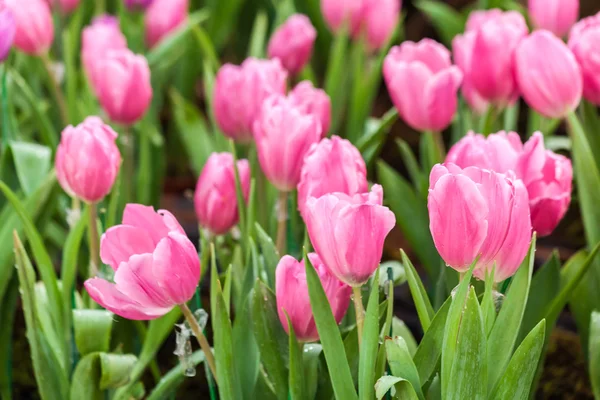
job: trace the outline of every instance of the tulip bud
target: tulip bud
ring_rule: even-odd
[[[572,26],[578,20],[579,12],[579,0],[528,0],[528,9],[531,20],[536,29],[542,29],[551,31],[557,36],[562,37],[566,36]]]
[[[352,36],[356,36],[360,33],[363,15],[364,4],[365,0],[321,0],[321,11],[326,22],[332,31],[337,32],[346,25]]]
[[[383,251],[384,240],[395,224],[395,216],[388,208],[382,206],[383,190],[380,185],[374,185],[370,193],[358,194],[351,196],[341,193],[334,193],[325,195],[318,198],[312,197],[307,200],[304,217],[307,227],[308,234],[315,250],[319,255],[330,272],[343,282],[354,287],[361,287],[375,271],[380,263]]]
[[[383,48],[388,42],[399,23],[401,4],[401,0],[370,0],[365,2],[364,19],[363,23],[364,27],[365,35],[368,47],[373,50],[377,50]]]
[[[80,4],[80,0],[46,0],[49,5],[58,7],[58,9],[62,12],[66,14],[70,13],[76,9],[79,5]]]
[[[16,30],[14,40],[14,44],[17,48],[25,53],[33,55],[40,55],[48,51],[52,43],[54,36],[54,30],[52,16],[48,4],[43,0],[5,0],[5,4],[13,13],[16,24]]]
[[[286,88],[287,73],[283,68],[279,60],[260,60],[253,58],[248,58],[239,66],[228,64],[223,65],[217,75],[214,89],[213,106],[216,120],[219,127],[225,135],[237,141],[244,142],[251,141],[253,124],[260,112],[262,104],[266,98],[273,94],[285,94]]]
[[[482,280],[495,266],[494,281],[499,282],[505,280],[516,272],[527,252],[531,239],[531,222],[529,212],[527,191],[522,181],[492,171],[471,167],[464,170],[453,164],[438,165],[431,170],[428,203],[431,232],[436,248],[447,265],[460,272],[467,271],[476,258],[480,257],[474,271],[475,276]]]
[[[576,109],[581,100],[583,87],[581,70],[573,54],[563,42],[549,31],[536,31],[522,41],[516,52],[516,75],[520,90],[527,103],[538,112],[549,118],[565,118],[567,114]]]
[[[185,23],[188,15],[189,0],[154,0],[145,13],[145,27],[146,41],[149,47],[154,47],[160,41]]]
[[[194,199],[196,213],[201,226],[206,228],[216,235],[220,235],[229,231],[238,221],[238,209],[236,191],[234,164],[233,156],[228,153],[214,153],[208,158],[197,183]],[[250,184],[250,168],[247,160],[238,160],[237,166],[244,199],[248,199]]]
[[[302,342],[312,342],[318,340],[319,336],[312,311],[308,290],[304,260],[299,262],[290,256],[286,255],[280,261],[276,269],[276,295],[278,315],[284,329],[289,335],[289,329],[286,314],[288,315],[298,340]],[[350,302],[352,291],[350,287],[331,275],[316,253],[309,253],[308,258],[315,269],[320,279],[336,322],[339,324],[345,315]]]
[[[326,194],[337,192],[345,193],[350,196],[368,191],[367,172],[365,163],[359,151],[349,141],[334,135],[331,139],[322,139],[319,143],[312,146],[305,157],[301,172],[301,178],[298,187],[298,208],[303,216],[305,212],[306,203],[310,197],[318,198]]]
[[[124,0],[124,3],[128,10],[133,11],[131,10],[141,9],[145,9],[149,7],[153,2],[155,0]]]
[[[128,48],[109,52],[98,64],[96,73],[97,77],[94,88],[99,99],[101,105],[112,121],[122,124],[130,125],[141,119],[149,107],[152,99],[152,89],[150,79],[150,70],[145,56],[133,54]]]
[[[15,18],[12,11],[6,6],[0,2],[0,62],[3,62],[7,57],[9,53],[13,43],[16,29]]]
[[[518,134],[514,132],[508,132],[503,131],[490,135],[486,137],[480,134],[476,134],[471,131],[450,149],[446,158],[445,162],[455,164],[461,168],[466,168],[470,166],[491,170],[501,173],[516,172],[516,166],[522,151],[523,146],[520,138]]]
[[[119,171],[121,160],[119,150],[115,142],[117,134],[111,127],[103,123],[99,117],[88,117],[84,122],[75,127],[69,126],[63,130],[60,143],[57,149],[55,163],[57,178],[62,187],[69,195],[77,197],[89,203],[95,203],[103,199],[111,190]]]
[[[273,95],[264,102],[260,115],[254,124],[254,136],[256,143],[259,161],[262,169],[268,179],[279,191],[286,192],[294,190],[300,179],[301,170],[305,156],[313,143],[317,143],[321,136],[321,125],[313,115],[304,114],[291,103],[286,97],[279,95]]]
[[[570,35],[568,45],[571,50],[574,54],[580,66],[583,77],[583,96],[589,101],[600,106],[600,62],[600,48],[597,43],[600,43],[600,12],[594,16],[586,18],[577,23],[573,28]]]
[[[331,117],[331,101],[329,96],[323,89],[314,88],[312,82],[308,81],[302,81],[293,88],[288,97],[291,103],[304,113],[313,115],[320,121],[322,130],[322,137],[326,137],[330,129]]]
[[[462,74],[459,68],[451,64],[449,51],[440,44],[430,39],[424,39],[417,43],[408,41],[391,49],[384,62],[383,72],[392,101],[407,124],[417,131],[440,131],[446,128],[451,122],[457,109],[457,92],[461,84]]]
[[[475,33],[471,31],[464,34],[455,36],[452,42],[453,57],[456,64],[463,73],[463,79],[461,91],[465,100],[471,108],[480,115],[486,112],[489,107],[488,101],[480,95],[473,84],[472,71],[473,48],[475,40]]]
[[[282,25],[277,29],[271,38],[268,45],[268,54],[269,58],[279,58],[283,66],[290,74],[295,75],[299,73],[309,61],[312,54],[313,48],[317,33],[309,18],[301,14],[294,14]]]
[[[155,319],[167,313],[176,305],[185,303],[191,299],[194,294],[200,278],[200,264],[197,251],[173,215],[165,210],[154,211],[153,207],[136,204],[129,204],[125,207],[122,224],[109,228],[101,238],[100,255],[103,262],[111,266],[115,272],[114,283],[98,278],[87,279],[84,286],[92,299],[108,310],[127,319],[140,320]]]

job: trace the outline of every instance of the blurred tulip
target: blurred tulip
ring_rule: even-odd
[[[74,11],[79,5],[81,0],[47,0],[50,6],[55,5],[59,8],[61,12],[66,13],[70,13]]]
[[[472,110],[479,114],[484,114],[489,107],[488,101],[481,96],[474,86],[472,79],[472,66],[473,48],[475,40],[475,32],[467,32],[463,35],[456,35],[452,42],[453,57],[456,64],[461,70],[463,74],[463,80],[461,90],[464,98]]]
[[[93,88],[96,86],[98,77],[96,72],[99,61],[105,57],[110,51],[127,49],[127,44],[126,39],[119,27],[119,23],[116,17],[108,15],[104,15],[93,19],[92,24],[84,28],[82,34],[81,55],[83,66]]]
[[[112,121],[122,124],[131,125],[143,117],[150,105],[152,97],[152,88],[150,80],[150,70],[145,56],[133,54],[129,49],[109,51],[106,56],[99,61],[96,72],[95,91],[103,108]]]
[[[288,97],[292,104],[305,113],[313,115],[320,121],[322,130],[322,137],[326,137],[330,129],[331,117],[331,101],[329,96],[323,89],[314,88],[312,82],[308,81],[302,81],[293,88]]]
[[[287,313],[297,338],[301,342],[312,342],[320,339],[315,323],[309,297],[304,260],[299,262],[291,256],[287,255],[280,260],[276,270],[276,292],[277,308],[280,321],[285,331],[289,334],[288,322],[285,314]],[[350,287],[331,275],[316,253],[309,253],[308,258],[317,272],[331,308],[335,321],[339,324],[345,315],[349,305],[352,291]]]
[[[7,57],[13,44],[16,28],[15,18],[14,17],[13,12],[0,1],[0,62],[3,62]]]
[[[579,8],[580,4],[579,0],[528,0],[528,9],[531,20],[536,29],[541,29],[548,30],[560,37],[566,36],[572,26],[577,22],[579,15]]]
[[[321,136],[321,126],[315,116],[303,113],[293,105],[289,99],[281,95],[272,95],[263,104],[261,113],[254,124],[254,136],[256,143],[259,161],[262,169],[269,181],[281,192],[288,192],[295,189],[300,179],[300,175],[305,156],[312,144],[317,143]]]
[[[285,94],[286,88],[287,73],[283,68],[279,60],[260,60],[253,58],[248,58],[239,66],[228,64],[223,65],[217,75],[214,89],[213,106],[216,120],[219,127],[225,135],[239,142],[248,142],[252,140],[252,131],[253,123],[260,113],[262,104],[266,98],[273,94]]]
[[[69,126],[63,130],[60,143],[57,149],[55,163],[57,178],[62,187],[69,195],[77,197],[89,203],[95,203],[103,199],[111,190],[119,171],[121,160],[119,150],[115,142],[117,134],[111,127],[103,123],[99,117],[88,117],[85,121],[75,127]]]
[[[318,198],[328,193],[340,192],[352,196],[359,193],[364,193],[368,191],[367,172],[365,163],[359,151],[350,141],[334,136],[330,139],[322,139],[319,143],[312,146],[305,157],[301,172],[301,177],[298,186],[298,208],[303,216],[305,212],[305,205],[310,197]]]
[[[534,32],[527,38],[523,40],[516,51],[516,76],[520,90],[527,103],[539,113],[549,118],[564,118],[579,105],[582,96],[583,84],[581,70],[574,56],[565,43],[549,31],[538,30]]]
[[[589,101],[600,106],[600,48],[597,43],[600,43],[600,12],[594,16],[586,18],[577,23],[573,28],[570,35],[568,45],[571,50],[574,54],[580,66],[583,77],[583,96]]]
[[[87,279],[85,286],[91,298],[106,309],[124,318],[136,320],[148,320],[157,318],[167,313],[175,306],[189,301],[194,294],[200,278],[200,264],[197,251],[173,215],[165,210],[154,211],[153,207],[136,204],[128,204],[125,208],[122,224],[109,228],[101,238],[100,253],[102,261],[112,267],[115,272],[114,283],[98,278]]]
[[[467,26],[467,33],[472,32],[473,38],[467,38],[467,46],[472,46],[470,62],[470,67],[465,69],[469,75],[467,80],[482,98],[498,107],[502,108],[518,99],[518,89],[514,74],[515,69],[514,62],[514,53],[519,43],[528,33],[527,25],[522,15],[515,11],[502,12],[498,10],[471,12]]]
[[[366,0],[321,0],[321,11],[326,22],[332,31],[337,32],[346,24],[349,31],[352,36],[357,36],[360,32],[362,22],[364,5]]]
[[[208,159],[202,171],[197,184],[194,199],[196,213],[201,226],[206,228],[215,235],[220,235],[229,231],[238,221],[238,208],[236,194],[234,163],[233,156],[229,153],[213,153]],[[247,160],[238,160],[237,165],[243,194],[246,201],[249,195],[250,183],[250,167]]]
[[[457,108],[457,92],[461,84],[462,74],[459,68],[451,64],[449,51],[440,44],[430,39],[424,39],[417,43],[408,41],[391,49],[384,62],[383,72],[392,101],[407,124],[417,131],[434,131],[438,132],[446,128],[451,122]]]
[[[33,55],[41,55],[47,52],[51,45],[54,37],[54,32],[53,21],[50,9],[47,3],[43,0],[4,0],[5,4],[13,13],[16,24],[16,30],[14,38],[14,44],[17,48],[25,53]]]
[[[460,272],[466,272],[479,255],[480,257],[474,271],[475,276],[482,280],[495,267],[494,281],[500,282],[513,275],[519,267],[527,252],[531,239],[531,223],[529,212],[527,191],[522,181],[493,171],[470,167],[463,170],[453,164],[437,165],[431,170],[428,203],[430,222],[430,230],[436,247],[447,265]]]
[[[155,0],[123,0],[125,5],[128,9],[129,10],[141,9],[145,9],[150,6],[153,2]]]
[[[380,185],[374,185],[370,193],[356,194],[352,196],[342,193],[327,194],[318,198],[310,197],[307,202],[304,216],[309,236],[315,250],[331,273],[343,282],[354,287],[361,287],[376,270],[381,260],[383,250],[384,240],[395,224],[395,216],[388,208],[382,206],[383,190]]]
[[[269,58],[278,58],[281,62],[284,68],[292,75],[296,75],[303,69],[310,59],[312,54],[313,48],[317,33],[309,18],[301,14],[295,14],[288,18],[286,22],[277,29],[271,38],[268,45],[268,54]]]
[[[146,41],[149,47],[153,47],[163,39],[183,25],[187,19],[189,4],[189,0],[154,0],[147,9],[145,15],[145,33]]]

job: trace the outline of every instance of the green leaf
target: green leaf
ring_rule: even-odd
[[[257,234],[257,238],[264,260],[264,264],[268,279],[269,285],[272,289],[275,287],[275,270],[277,266],[280,259],[280,256],[272,239],[263,229],[258,223],[255,223],[255,230]]]
[[[262,58],[265,56],[268,22],[267,16],[264,11],[259,11],[256,16],[252,30],[250,38],[249,50],[248,55],[250,57]]]
[[[406,167],[410,176],[414,186],[418,193],[423,193],[423,188],[428,182],[416,159],[414,154],[407,142],[399,138],[400,139],[396,139],[396,143],[399,149]]]
[[[253,292],[251,292],[246,298],[241,308],[237,310],[232,332],[233,338],[233,346],[236,356],[234,359],[236,370],[240,378],[241,387],[244,399],[251,398],[255,388],[259,373],[260,355],[253,328],[253,321],[251,311]]]
[[[79,353],[83,356],[96,352],[107,352],[109,349],[113,317],[111,312],[104,310],[87,310],[82,309],[78,310],[73,310],[73,324],[75,335],[75,341]],[[93,341],[89,339],[93,337]]]
[[[211,68],[218,69],[220,66],[220,62],[216,51],[212,42],[205,29],[198,25],[196,25],[192,28],[192,32],[204,59],[210,63]]]
[[[494,296],[495,298],[496,293],[493,286],[494,285],[495,265],[490,274],[486,273],[485,282],[485,289],[481,305],[484,321],[486,337],[490,334],[495,322],[496,318],[496,306]]]
[[[392,319],[392,329],[391,336],[394,337],[398,336],[403,338],[406,344],[412,357],[414,357],[417,351],[418,345],[412,333],[405,323],[405,322],[398,318],[394,316]],[[440,347],[441,345],[441,339],[440,341]]]
[[[317,392],[318,378],[318,369],[320,357],[322,353],[322,346],[317,343],[305,343],[302,354],[303,358],[304,372],[304,379],[307,396],[308,399],[314,399]]]
[[[177,388],[186,378],[182,364],[178,364],[163,376],[150,394],[147,400],[160,400],[172,398]],[[204,361],[204,353],[200,350],[199,350],[191,354],[191,361],[195,367],[196,366]]]
[[[331,98],[332,110],[332,118],[331,131],[336,132],[341,122],[342,116],[344,112],[347,87],[345,83],[347,79],[347,56],[349,39],[347,29],[343,29],[343,32],[339,32],[334,39],[330,53],[326,71],[324,88]]]
[[[307,398],[305,393],[304,372],[302,353],[302,349],[303,345],[297,341],[293,326],[286,311],[286,317],[288,325],[289,337],[289,378],[290,398],[293,400],[302,400]]]
[[[306,274],[311,306],[325,356],[333,388],[336,398],[347,400],[358,399],[357,395],[355,391],[349,366],[346,360],[344,347],[339,330],[334,318],[328,301],[318,276],[306,254],[304,255]]]
[[[387,136],[391,128],[398,118],[398,114],[397,109],[393,108],[386,112],[380,119],[372,118],[367,119],[365,127],[365,131],[357,143],[357,145],[368,167],[373,162],[376,158],[385,143]]]
[[[383,376],[375,383],[376,400],[381,400],[391,389],[394,393],[394,398],[404,400],[417,400],[418,398],[416,393],[410,382],[402,378],[391,376]]]
[[[19,142],[12,141],[9,145],[10,146],[15,165],[16,173],[18,177],[20,185],[25,195],[29,195],[35,191],[44,181],[46,175],[50,169],[52,153],[50,148],[35,143]]]
[[[420,381],[419,374],[413,360],[407,345],[403,338],[397,337],[393,339],[389,338],[385,339],[385,345],[387,357],[391,372],[393,376],[401,377],[409,381],[416,392],[419,399],[425,399],[421,390],[422,385]]]
[[[529,251],[518,270],[512,282],[489,338],[487,352],[489,369],[488,370],[488,390],[491,391],[504,370],[509,361],[514,348],[527,302],[535,258],[536,238],[534,233],[531,243]]]
[[[359,398],[366,400],[372,399],[374,395],[374,384],[376,379],[375,372],[376,361],[379,341],[379,319],[378,315],[379,301],[379,269],[377,269],[373,282],[364,320],[362,342],[360,348],[359,371]]]
[[[405,252],[401,250],[402,261],[406,268],[407,277],[412,297],[416,307],[420,322],[424,332],[426,333],[431,323],[431,319],[434,315],[434,311],[421,280],[417,272]]]
[[[490,398],[496,400],[527,400],[531,391],[531,387],[540,358],[544,344],[545,333],[546,329],[545,320],[541,320],[526,337],[517,349],[511,359],[505,371],[499,380]]]
[[[421,0],[416,3],[416,7],[430,19],[436,29],[442,40],[447,45],[451,45],[452,39],[457,35],[463,32],[466,24],[466,17],[444,2],[428,0]]]
[[[591,316],[590,332],[589,353],[590,360],[589,363],[590,377],[594,393],[596,399],[600,398],[600,312],[594,311]]]
[[[137,359],[134,355],[112,354],[94,352],[83,357],[77,365],[73,373],[72,383],[70,394],[70,399],[79,399],[102,400],[105,398],[104,391],[108,388],[114,388],[127,382],[129,372],[131,368],[135,363]]]
[[[452,301],[452,296],[445,301],[434,317],[430,326],[420,343],[414,356],[414,362],[418,369],[421,382],[426,382],[430,379],[438,364],[442,351],[446,322]]]
[[[13,333],[13,326],[17,308],[17,304],[19,284],[17,275],[13,275],[5,293],[3,298],[0,299],[0,321],[4,321],[0,326],[0,397],[4,400],[12,400],[12,395],[11,391],[12,387],[12,369],[13,345],[12,341]]]

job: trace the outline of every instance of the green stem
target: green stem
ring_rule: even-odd
[[[357,329],[358,333],[358,337],[359,349],[361,347],[365,312],[362,300],[362,296],[361,287],[353,287],[353,300],[355,309]]]
[[[95,15],[100,15],[105,13],[106,7],[105,0],[96,0],[95,5],[96,5],[95,10]]]
[[[286,252],[287,242],[286,244],[287,224],[287,208],[288,192],[282,191],[279,194],[277,206],[277,221],[278,219],[276,244],[280,257],[287,253]]]
[[[100,261],[99,256],[99,239],[97,225],[97,212],[96,203],[90,203],[87,208],[88,212],[89,220],[88,230],[89,234],[90,264],[90,277],[96,277],[98,274]]]
[[[48,53],[43,53],[40,57],[43,63],[49,77],[50,89],[58,105],[61,118],[61,120],[64,126],[67,126],[69,122],[66,102],[62,91],[59,84],[53,71],[52,64],[48,55]]]
[[[1,92],[2,100],[2,141],[3,147],[8,144],[9,140],[12,139],[12,134],[10,130],[10,118],[8,104],[8,87],[7,82],[8,68],[4,65],[0,65],[0,67],[2,70],[2,94]]]
[[[135,148],[134,137],[129,126],[126,126],[123,132],[124,138],[124,147],[125,153],[123,161],[124,173],[125,177],[124,181],[125,187],[124,195],[126,204],[134,201],[134,193],[133,189],[134,185],[134,175],[135,153]]]
[[[187,305],[184,303],[179,305],[186,319],[189,324],[191,329],[196,337],[201,348],[204,353],[206,361],[214,377],[217,384],[218,385],[216,369],[216,365],[213,353],[211,348],[196,319]]]
[[[485,136],[487,136],[492,132],[494,124],[496,118],[496,114],[494,106],[490,104],[486,113],[481,121],[480,128],[481,133]]]

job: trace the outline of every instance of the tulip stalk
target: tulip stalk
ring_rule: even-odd
[[[42,61],[47,72],[49,78],[50,88],[54,97],[57,102],[62,123],[63,123],[65,127],[69,123],[66,103],[64,95],[61,89],[58,81],[53,70],[52,64],[47,52],[40,56]]]
[[[287,224],[286,224],[288,215],[287,214],[287,208],[288,192],[282,191],[279,194],[277,206],[277,216],[278,222],[277,231],[276,246],[279,253],[281,255],[285,254],[286,250],[286,233]]]
[[[90,203],[88,206],[89,225],[88,229],[89,235],[90,259],[90,269],[89,273],[91,278],[98,275],[100,261],[99,258],[99,239],[97,225],[97,207],[96,203]]]
[[[129,126],[125,126],[123,134],[124,156],[123,163],[125,179],[124,181],[125,187],[125,196],[126,202],[130,202],[134,200],[133,191],[132,190],[133,186],[134,164],[135,153],[134,148],[134,139],[133,135]]]
[[[218,384],[216,369],[216,365],[213,353],[211,348],[201,328],[189,307],[184,303],[178,305],[183,313],[186,319],[189,324],[191,329],[196,337],[199,344],[204,354],[207,363],[213,375],[215,382]]]
[[[365,312],[362,300],[362,293],[361,291],[362,287],[361,286],[352,288],[353,292],[353,300],[355,309],[358,338],[359,347],[361,346]]]

